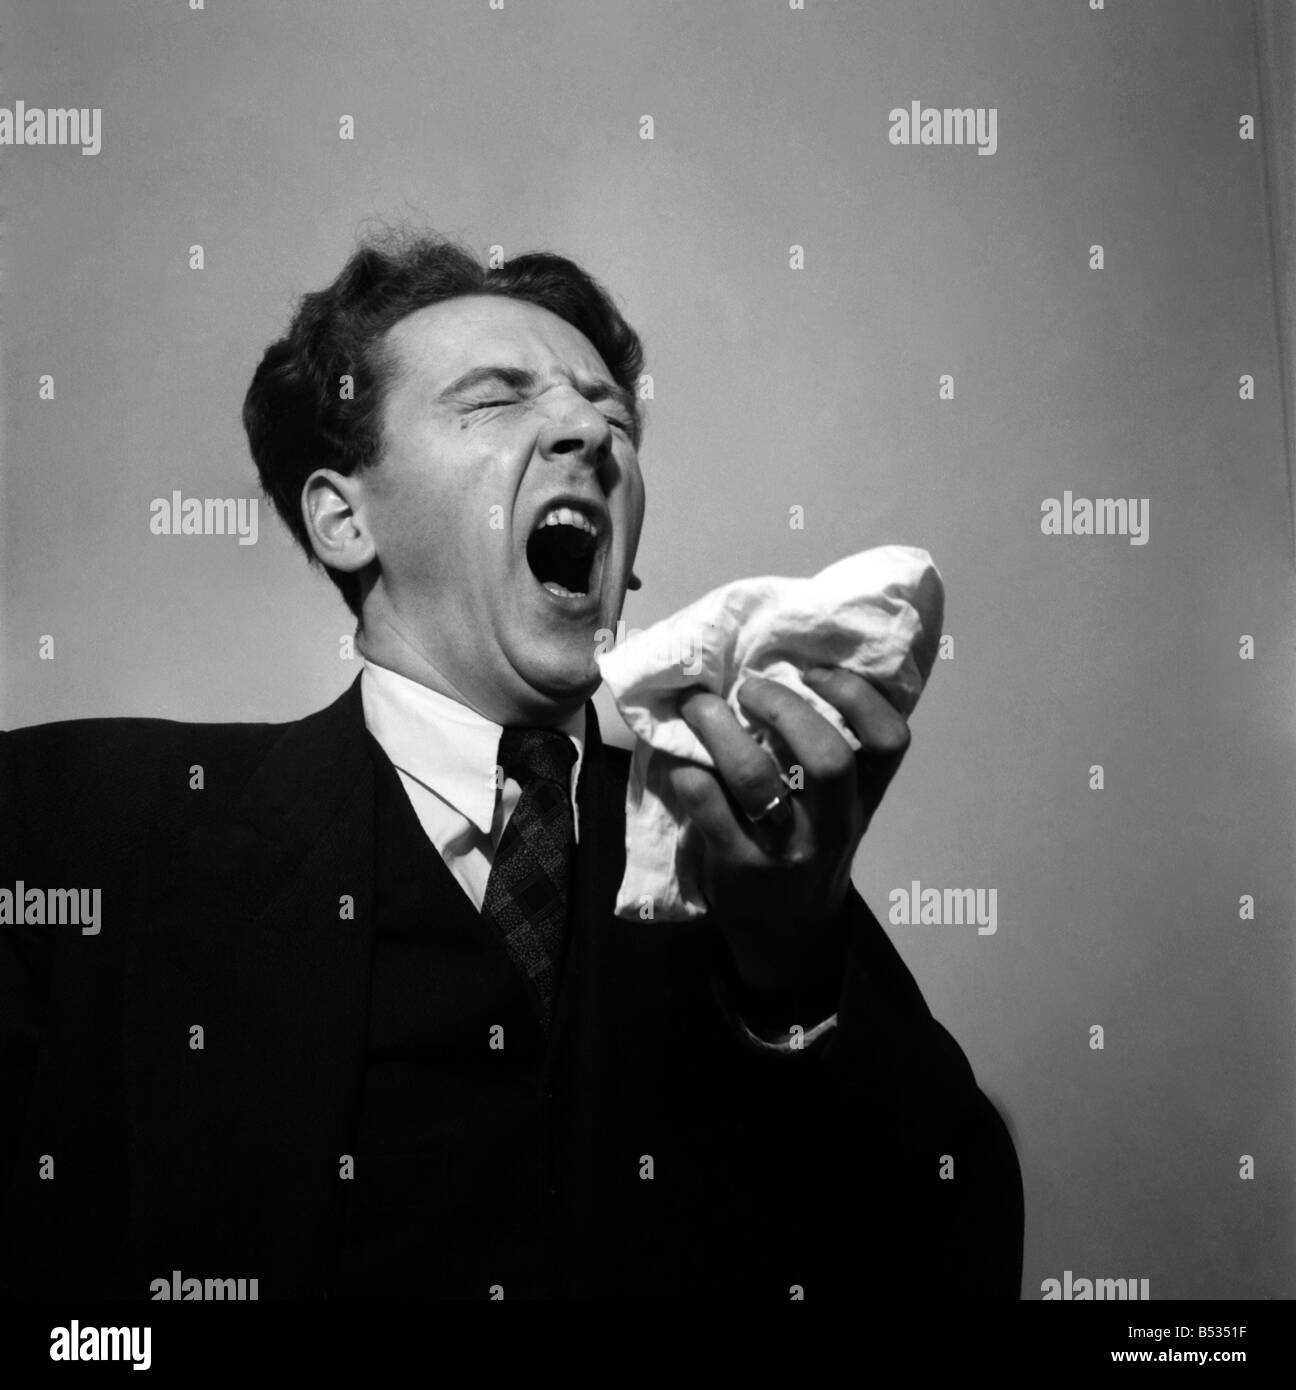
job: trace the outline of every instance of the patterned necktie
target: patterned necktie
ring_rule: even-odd
[[[565,733],[539,728],[504,728],[497,757],[504,774],[519,783],[523,792],[499,840],[486,889],[481,915],[497,930],[510,957],[534,988],[545,1032],[549,1029],[566,931],[569,873],[574,841],[574,819],[569,786],[577,749]]]

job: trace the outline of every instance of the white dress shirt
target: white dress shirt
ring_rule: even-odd
[[[405,676],[366,660],[360,681],[365,724],[394,765],[424,831],[478,910],[482,908],[495,848],[521,794],[521,786],[510,777],[497,786],[498,749],[503,728],[472,709]],[[570,783],[578,841],[579,821],[575,797],[583,756],[585,713],[579,709],[562,728],[572,740],[578,754]]]
[[[509,777],[497,786],[498,749],[503,727],[466,706],[407,677],[366,659],[360,679],[365,725],[392,762],[425,833],[477,909],[481,911],[495,851],[504,828],[522,793],[519,784]],[[772,1038],[757,1036],[737,1014],[722,989],[719,1006],[751,1048],[778,1053],[802,1051],[836,1026],[836,1014],[810,1028],[794,1044],[786,1032]],[[576,834],[579,842],[579,816],[575,796],[583,759],[585,716],[582,708],[560,727],[573,741],[577,755],[570,783]]]

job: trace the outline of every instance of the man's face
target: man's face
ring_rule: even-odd
[[[596,632],[614,626],[621,610],[643,519],[644,493],[633,435],[633,402],[618,388],[600,354],[577,329],[545,309],[502,296],[467,296],[418,310],[395,325],[387,337],[396,364],[384,400],[384,447],[378,465],[361,473],[365,514],[377,551],[380,579],[365,604],[366,644],[377,660],[395,649],[433,684],[499,722],[543,722],[574,710],[597,687]]]

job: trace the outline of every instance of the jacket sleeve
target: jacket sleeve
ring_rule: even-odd
[[[796,1021],[806,1030],[800,1048],[759,1047],[735,1038],[730,1065],[746,1095],[748,1112],[771,1118],[753,1143],[776,1146],[792,1137],[804,1143],[814,1175],[801,1196],[804,1235],[836,1246],[838,1257],[830,1281],[841,1296],[872,1297],[888,1291],[956,1298],[1020,1298],[1024,1220],[1022,1182],[1015,1148],[1002,1117],[979,1088],[968,1060],[949,1032],[933,1018],[910,972],[862,897],[852,888],[842,914],[843,949],[832,978],[782,1002],[789,1026]],[[760,1012],[767,1037],[780,1005],[747,1000],[733,970],[717,952],[717,991],[737,1021]],[[811,1038],[810,1029],[836,996],[835,1024]]]
[[[30,1102],[39,1053],[41,1027],[49,988],[50,964],[48,937],[41,927],[20,926],[9,920],[0,923],[0,1206],[13,1181],[13,1169]],[[16,894],[19,882],[40,883],[42,870],[30,853],[13,754],[13,741],[8,734],[0,733],[0,888]]]

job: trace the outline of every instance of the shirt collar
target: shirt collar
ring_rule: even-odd
[[[440,797],[489,837],[497,799],[496,770],[503,726],[443,694],[365,658],[362,674],[362,697],[366,726],[395,766]],[[559,728],[571,738],[577,753],[570,788],[574,812],[576,792],[583,760],[585,712],[579,709]]]

